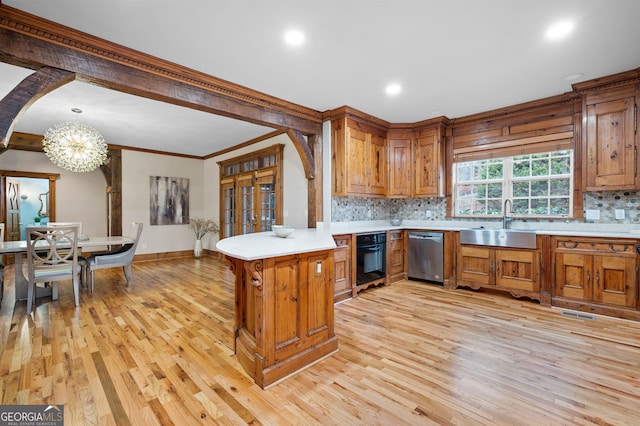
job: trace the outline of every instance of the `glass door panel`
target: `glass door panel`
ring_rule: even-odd
[[[223,204],[223,236],[228,237],[236,235],[236,218],[237,210],[236,203],[237,205],[235,182],[222,184]]]
[[[255,232],[255,218],[256,220],[254,209],[254,194],[253,177],[251,176],[247,177],[241,176],[238,182],[241,200],[240,213],[241,217],[240,228],[241,226],[240,233],[243,234],[251,233]]]

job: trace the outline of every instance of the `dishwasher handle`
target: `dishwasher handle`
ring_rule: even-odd
[[[443,238],[443,234],[415,234],[409,233],[408,238],[411,239],[417,239],[428,240],[441,241]]]

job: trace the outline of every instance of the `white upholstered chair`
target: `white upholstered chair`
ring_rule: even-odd
[[[143,226],[143,223],[131,222],[129,231],[124,235],[133,239],[133,243],[123,245],[121,248],[112,251],[104,252],[98,252],[92,255],[87,258],[88,266],[90,277],[91,292],[93,293],[95,284],[95,270],[100,269],[118,267],[122,266],[127,282],[135,285],[133,274],[132,265],[133,258],[140,238]]]
[[[31,313],[35,297],[37,283],[52,283],[53,298],[57,300],[57,281],[72,279],[75,301],[75,305],[79,307],[79,288],[81,268],[78,264],[77,250],[78,226],[60,227],[40,227],[27,227],[27,258],[28,280],[27,305],[27,314]]]

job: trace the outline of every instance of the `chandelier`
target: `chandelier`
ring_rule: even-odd
[[[42,141],[44,151],[48,158],[55,164],[64,169],[74,172],[86,172],[93,171],[105,162],[107,158],[107,145],[103,137],[97,130],[83,123],[71,122],[63,122],[47,130]]]

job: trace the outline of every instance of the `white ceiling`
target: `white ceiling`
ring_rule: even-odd
[[[5,4],[91,34],[321,112],[346,105],[393,123],[411,123],[442,115],[455,118],[572,91],[570,84],[640,67],[640,0],[387,0],[136,0],[1,0]],[[69,110],[75,106],[84,110],[81,118],[101,131],[108,143],[202,156],[268,133],[272,129],[119,93],[75,81],[38,100],[16,124],[14,131],[42,133],[55,122],[76,118]],[[29,71],[0,63],[0,97],[13,88]],[[549,42],[544,35],[549,24],[568,18],[575,23],[575,31],[562,41]],[[292,27],[304,31],[306,44],[295,49],[283,43],[283,33]],[[385,94],[384,87],[392,81],[401,84],[402,92],[392,98]],[[578,73],[583,76],[571,82],[564,77]]]

